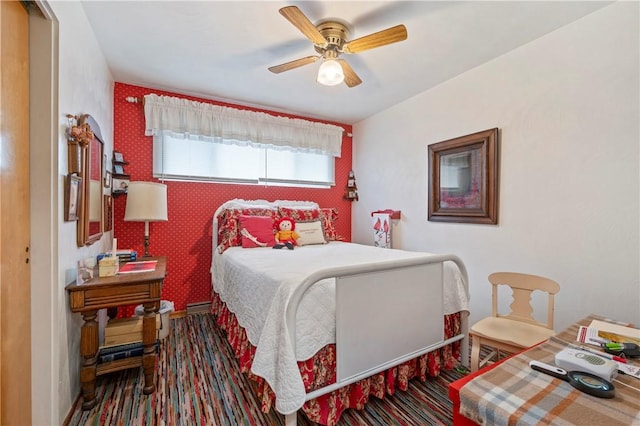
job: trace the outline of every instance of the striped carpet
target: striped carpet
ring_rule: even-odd
[[[268,415],[260,412],[260,404],[251,387],[251,382],[241,373],[225,337],[210,314],[197,314],[171,320],[172,328],[168,337],[162,341],[159,348],[158,381],[155,394],[147,396],[143,394],[144,377],[141,368],[126,370],[98,377],[96,386],[97,404],[91,411],[82,411],[79,400],[64,424],[78,425],[284,425],[284,417],[272,410]],[[430,379],[424,383],[412,379],[408,392],[401,391],[383,400],[371,398],[364,411],[346,410],[338,425],[452,425],[451,403],[448,399],[448,384],[464,375],[455,371],[443,372],[440,377]],[[311,425],[303,414],[298,414],[298,425]]]

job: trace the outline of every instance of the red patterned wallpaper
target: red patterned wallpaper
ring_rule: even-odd
[[[351,202],[341,199],[352,164],[352,138],[344,136],[341,157],[336,159],[336,186],[330,189],[315,189],[208,183],[180,182],[167,181],[168,205],[168,222],[150,222],[150,254],[155,255],[166,255],[168,259],[168,273],[163,286],[162,299],[173,301],[176,311],[185,310],[188,303],[210,301],[210,267],[212,252],[212,217],[217,207],[225,201],[233,198],[274,200],[279,199],[311,200],[319,203],[320,207],[336,207],[338,211],[337,230],[346,240],[351,240]],[[140,97],[150,93],[180,97],[187,99],[290,117],[306,118],[252,108],[119,83],[115,83],[114,94],[114,150],[121,152],[128,163],[125,167],[125,173],[130,175],[132,181],[155,181],[152,177],[152,137],[144,136],[144,112],[142,105],[126,102],[128,96]],[[118,248],[131,248],[143,254],[144,222],[123,222],[126,196],[114,197],[114,235],[118,240]],[[351,133],[351,126],[338,123],[331,123],[344,127]]]

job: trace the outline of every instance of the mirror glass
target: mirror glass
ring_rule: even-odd
[[[444,154],[440,156],[440,199],[441,207],[452,208],[460,207],[469,208],[482,208],[481,202],[479,184],[483,181],[479,178],[482,176],[481,164],[482,165],[482,149],[471,149],[467,151],[449,154]]]
[[[104,145],[99,126],[95,120],[89,115],[84,115],[78,120],[78,124],[82,124],[86,122],[90,126],[94,136],[90,142],[82,147],[80,173],[82,180],[82,199],[78,225],[78,246],[90,245],[101,238],[103,231],[103,190],[102,177],[104,174]]]

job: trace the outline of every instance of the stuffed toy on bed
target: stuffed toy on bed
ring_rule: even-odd
[[[275,222],[274,226],[277,231],[274,236],[276,243],[273,247],[275,249],[281,249],[286,246],[289,250],[293,250],[297,239],[299,238],[299,234],[295,232],[295,222],[292,218],[288,217],[283,217]]]

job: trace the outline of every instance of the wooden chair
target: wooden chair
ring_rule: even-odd
[[[470,335],[472,340],[471,363],[470,367],[472,372],[476,371],[489,362],[496,355],[500,358],[500,350],[509,353],[515,353],[547,339],[556,333],[553,329],[554,313],[554,296],[560,289],[558,284],[550,279],[534,275],[509,272],[499,272],[489,275],[488,279],[492,286],[492,316],[482,319],[471,327]],[[531,295],[536,289],[548,293],[547,322],[539,322],[532,317]],[[510,306],[511,310],[510,314],[498,314],[498,288],[501,284],[512,288],[513,301]],[[480,360],[480,350],[482,346],[487,346],[493,349],[487,356]]]

